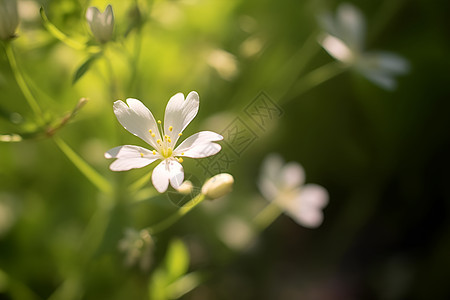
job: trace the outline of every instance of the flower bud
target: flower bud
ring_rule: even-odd
[[[202,188],[202,192],[207,198],[211,199],[215,199],[226,195],[231,192],[234,181],[234,179],[232,175],[225,173],[221,173],[211,178],[206,181]]]
[[[102,14],[97,7],[89,7],[86,12],[86,18],[92,32],[95,38],[102,44],[107,42],[111,40],[113,35],[114,23],[114,16],[112,6],[108,5]]]
[[[190,194],[193,190],[193,185],[191,181],[187,180],[183,182],[177,189],[178,192],[185,195]]]
[[[0,0],[0,39],[4,40],[8,40],[15,37],[15,32],[17,28],[19,21],[18,15],[17,4],[16,0]]]

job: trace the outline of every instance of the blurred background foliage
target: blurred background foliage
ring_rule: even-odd
[[[347,71],[317,86],[307,86],[297,94],[293,88],[307,73],[334,60],[315,42],[320,30],[315,19],[320,12],[334,11],[339,1],[260,0],[256,1],[231,0],[41,1],[19,1],[20,26],[12,45],[20,70],[42,110],[44,122],[38,122],[17,84],[4,50],[0,51],[0,134],[20,134],[26,138],[20,142],[0,143],[0,299],[264,299],[449,299],[448,279],[450,275],[449,172],[450,167],[449,110],[450,31],[448,1],[401,0],[352,2],[367,16],[367,48],[397,52],[411,62],[410,74],[398,78],[398,89],[388,93],[357,74]],[[151,171],[151,167],[120,173],[111,173],[102,153],[121,144],[145,145],[121,127],[111,109],[116,99],[138,98],[151,109],[156,118],[162,118],[167,100],[178,91],[185,94],[194,89],[200,94],[200,112],[185,133],[207,130],[223,131],[263,90],[285,113],[262,130],[256,127],[257,139],[225,170],[235,177],[234,191],[228,197],[211,202],[204,202],[169,229],[148,239],[138,231],[165,219],[178,209],[165,194],[157,196],[149,183],[135,194],[126,189]],[[330,197],[323,224],[317,230],[303,228],[283,214],[264,231],[252,237],[251,220],[266,204],[255,184],[265,155],[278,152],[288,161],[297,161],[305,167],[308,181],[327,187]],[[45,29],[38,10],[42,6],[50,22],[75,41],[98,47],[84,18],[87,7],[96,5],[102,12],[109,2],[115,12],[115,37],[74,84],[74,74],[94,53],[72,48],[58,40]],[[73,150],[114,186],[113,196],[101,192],[66,157],[48,131],[84,97],[90,99],[71,121],[57,130],[54,137],[63,139]],[[208,177],[196,162],[185,160],[184,167],[200,184]],[[137,240],[142,253],[123,252]],[[250,236],[251,246],[241,242]]]

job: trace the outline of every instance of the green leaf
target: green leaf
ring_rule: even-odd
[[[202,283],[202,277],[200,273],[196,272],[191,272],[181,277],[167,287],[166,290],[168,294],[168,299],[178,299],[191,291],[197,287]]]
[[[166,274],[163,269],[157,269],[150,278],[148,289],[149,297],[150,300],[167,300],[168,298],[166,291],[166,285],[167,287],[166,278]]]
[[[75,84],[89,69],[91,65],[99,56],[100,55],[93,55],[87,59],[76,71],[72,80],[72,84]]]
[[[186,273],[188,269],[189,265],[189,254],[188,250],[183,242],[179,239],[174,239],[170,244],[166,255],[165,262],[167,272],[167,276],[168,284],[173,282]]]

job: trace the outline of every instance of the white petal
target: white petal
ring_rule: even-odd
[[[284,164],[284,162],[281,156],[277,154],[269,154],[264,160],[262,164],[258,185],[260,191],[266,200],[272,201],[277,198],[281,187],[279,174],[280,174]]]
[[[326,206],[328,203],[329,196],[327,190],[323,187],[319,185],[315,184],[307,184],[305,185],[304,185],[300,192],[299,196],[304,206],[305,205],[306,206],[322,208]]]
[[[275,182],[279,182],[279,175],[283,167],[284,163],[283,158],[278,154],[269,154],[265,159],[263,163],[262,169],[262,173],[264,177]]]
[[[148,165],[160,158],[159,154],[156,156],[149,150],[138,146],[127,145],[121,146],[108,150],[105,154],[105,158],[118,158],[110,166],[111,171],[124,171],[136,168],[140,168]]]
[[[179,93],[173,96],[169,101],[166,107],[165,113],[164,124],[164,133],[170,137],[172,141],[172,145],[175,145],[179,137],[178,133],[181,133],[197,114],[199,107],[199,98],[198,94],[194,90],[188,94],[185,101],[183,93]]]
[[[156,149],[158,149],[158,146],[156,142],[157,139],[161,139],[157,125],[157,124],[152,114],[148,108],[139,100],[129,98],[131,99],[127,99],[127,104],[120,100],[114,102],[114,112],[117,118],[121,125],[131,133],[139,137],[145,141]],[[150,135],[149,129],[155,134],[154,138]]]
[[[170,160],[170,164],[169,169],[170,174],[169,178],[171,186],[176,189],[180,187],[184,180],[184,171],[182,166],[178,161],[174,160]]]
[[[268,178],[262,177],[261,177],[258,182],[258,187],[261,193],[265,199],[271,202],[275,200],[278,196],[279,192],[279,188],[276,185],[272,180],[268,180]]]
[[[387,52],[370,52],[365,54],[363,58],[362,58],[366,63],[374,68],[379,70],[385,72],[393,74],[403,74],[408,72],[410,68],[409,62],[402,57],[393,53]]]
[[[306,184],[302,189],[298,195],[286,208],[289,215],[298,223],[306,227],[312,228],[317,227],[322,223],[323,219],[323,213],[322,211],[323,207],[327,205],[328,201],[328,192],[322,187],[318,185],[314,184]]]
[[[139,146],[129,145],[123,145],[125,146],[120,146],[113,148],[109,150],[105,153],[105,158],[111,159],[112,158],[139,158],[143,156],[146,158],[154,159],[159,159],[161,158],[160,154],[157,151],[155,156],[153,152],[145,148]]]
[[[361,11],[354,6],[348,3],[343,3],[338,6],[337,12],[337,17],[338,33],[337,37],[341,39],[352,49],[358,51],[362,51],[364,46],[365,33],[366,29],[365,19]]]
[[[370,71],[372,72],[361,72],[362,75],[375,84],[384,89],[390,91],[394,90],[397,86],[396,80],[394,79],[392,75],[384,72],[374,71]]]
[[[126,171],[131,169],[140,168],[148,165],[155,161],[157,159],[143,158],[140,157],[136,158],[119,158],[110,165],[110,169],[113,171]]]
[[[354,55],[353,53],[350,49],[343,41],[331,35],[328,35],[319,41],[322,46],[331,56],[340,61],[345,63],[349,63],[353,61]]]
[[[184,173],[183,168],[181,164],[174,160],[170,160],[166,159],[159,164],[153,171],[152,177],[152,181],[154,186],[158,192],[162,193],[166,191],[168,187],[169,182],[171,183],[172,187],[177,188],[181,185],[184,179]]]
[[[286,189],[292,189],[299,186],[303,185],[305,177],[304,169],[303,168],[299,163],[295,162],[289,162],[283,167],[279,176],[282,186]]]
[[[104,12],[104,16],[105,26],[112,29],[112,26],[114,22],[114,16],[112,6],[109,4],[106,8]]]
[[[175,150],[173,156],[182,156],[194,158],[200,158],[207,157],[213,155],[217,153],[221,150],[221,146],[212,142],[221,140],[224,138],[222,136],[216,133],[209,131],[203,131],[193,135],[189,137],[180,144]]]
[[[92,23],[95,19],[97,19],[100,12],[97,7],[89,7],[86,12],[86,18],[88,22],[88,23]]]

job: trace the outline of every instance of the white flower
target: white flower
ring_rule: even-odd
[[[16,0],[0,0],[0,39],[5,40],[11,39],[15,36],[15,32],[19,23],[17,4]]]
[[[261,174],[258,184],[260,190],[263,196],[268,200],[274,202],[282,209],[295,221],[302,226],[313,228],[319,226],[323,220],[323,215],[322,210],[328,203],[328,193],[325,188],[315,184],[304,184],[305,175],[302,166],[295,162],[291,162],[284,164],[283,159],[278,155],[272,154],[267,157],[263,163]]]
[[[155,150],[149,150],[138,146],[126,145],[113,148],[105,153],[105,158],[118,158],[109,166],[112,171],[123,171],[146,166],[157,160],[162,160],[153,170],[152,181],[155,188],[161,193],[167,190],[169,182],[173,188],[178,189],[184,180],[184,173],[182,165],[182,157],[201,158],[217,154],[221,149],[221,145],[212,142],[223,140],[222,135],[209,131],[201,131],[187,138],[175,149],[178,139],[182,136],[182,132],[197,114],[199,107],[199,95],[194,91],[189,93],[185,99],[182,93],[175,94],[169,101],[166,107],[163,127],[161,120],[156,122],[151,112],[143,103],[136,99],[127,98],[127,104],[120,100],[114,102],[114,112],[118,120],[123,127],[149,144]]]
[[[395,54],[389,52],[375,51],[368,51],[364,50],[366,26],[364,17],[360,11],[355,7],[347,3],[342,3],[337,9],[335,18],[330,14],[323,15],[319,18],[319,22],[323,28],[327,33],[320,38],[319,41],[323,48],[334,58],[351,67],[369,80],[383,88],[390,90],[394,89],[396,86],[395,76],[408,72],[409,68],[409,63],[403,58]]]
[[[93,34],[96,39],[101,43],[105,43],[111,40],[113,35],[114,23],[114,14],[111,5],[108,5],[102,14],[97,7],[89,7],[86,12],[86,18]]]

